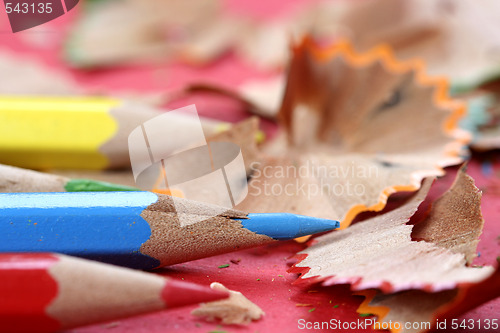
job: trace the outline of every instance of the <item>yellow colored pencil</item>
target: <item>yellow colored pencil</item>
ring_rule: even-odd
[[[108,97],[48,97],[0,96],[0,163],[34,169],[64,168],[69,169],[102,169],[126,167],[130,166],[127,141],[130,131],[150,119],[164,113],[152,107]],[[211,120],[202,119],[203,131],[207,136],[228,127],[227,123]],[[192,126],[199,126],[198,119],[179,120],[178,131],[190,131]],[[175,133],[168,133],[169,136],[175,138]]]

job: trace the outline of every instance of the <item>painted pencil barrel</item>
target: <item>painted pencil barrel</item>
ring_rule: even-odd
[[[217,292],[209,288],[181,281],[164,278],[156,275],[57,254],[32,253],[34,254],[0,254],[0,332],[51,332],[160,310],[184,305],[215,300],[227,297],[226,293]]]
[[[137,191],[133,192],[32,193],[16,193],[0,194],[0,252],[56,252],[138,269],[151,269],[269,243],[335,229],[339,226],[339,222],[287,214],[248,214],[234,210],[224,210],[220,207],[154,193]],[[179,223],[181,215],[183,222],[193,220],[192,224]]]
[[[129,167],[130,163],[127,138],[134,128],[155,117],[163,114],[164,112],[143,104],[104,97],[26,97],[0,96],[0,163],[35,169],[65,168],[70,169],[99,169],[123,167]],[[228,127],[227,123],[208,120],[201,121],[205,134],[209,135]],[[179,131],[189,131],[194,126],[199,126],[200,120],[187,117],[178,117],[175,121],[179,125],[175,127]],[[169,137],[176,137],[175,133],[169,133]]]
[[[151,269],[159,266],[159,260],[143,254],[139,251],[142,244],[148,240],[151,235],[151,228],[140,215],[149,205],[157,201],[158,197],[153,192],[139,192],[116,192],[103,195],[98,192],[64,193],[26,193],[0,194],[0,227],[1,233],[0,252],[56,252],[132,268]]]
[[[44,173],[0,164],[0,193],[31,192],[69,192],[112,191],[138,191],[139,189],[128,186],[106,182],[87,179],[72,179],[61,176]]]
[[[67,97],[61,98],[39,97],[0,97],[0,162],[8,164],[31,168],[78,168],[87,167],[93,169],[99,169],[106,168],[110,163],[105,153],[100,151],[101,146],[113,138],[118,130],[118,123],[108,111],[119,105],[120,101],[108,98],[93,98]],[[123,151],[127,153],[125,145]]]

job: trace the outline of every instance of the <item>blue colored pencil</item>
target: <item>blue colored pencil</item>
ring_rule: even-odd
[[[339,227],[340,222],[291,214],[248,214],[235,210],[228,210],[220,215],[220,208],[175,197],[175,207],[173,197],[154,193],[138,191],[134,192],[31,193],[12,193],[0,194],[0,252],[56,252],[138,269],[151,269],[260,245],[279,240],[285,240],[316,233],[332,230]],[[195,224],[181,225],[180,218],[195,219]]]

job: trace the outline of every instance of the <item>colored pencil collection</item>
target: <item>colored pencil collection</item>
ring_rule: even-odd
[[[0,58],[0,333],[51,333],[82,328],[86,332],[281,332],[365,329],[420,333],[451,328],[498,330],[500,302],[469,311],[500,295],[500,258],[494,251],[498,229],[492,225],[494,190],[481,194],[478,188],[494,189],[500,145],[500,1],[447,0],[277,1],[263,5],[255,1],[154,1],[67,0],[61,1],[4,1]],[[464,162],[451,189],[438,198],[447,175]],[[464,170],[468,163],[471,176],[482,174],[477,187]],[[497,258],[496,270],[486,266]]]
[[[339,222],[286,213],[260,214],[249,214],[235,210],[226,210],[221,214],[221,208],[180,198],[173,198],[168,195],[142,191],[133,187],[87,179],[76,179],[0,164],[0,312],[1,332],[50,332],[157,311],[179,306],[215,300],[228,297],[228,293],[215,291],[207,287],[163,277],[137,270],[148,270],[274,242],[332,230],[339,227]],[[6,141],[7,135],[0,135],[0,161],[32,168],[72,168],[76,164],[91,168],[115,167],[126,153],[118,140],[112,150],[115,155],[102,155],[100,148],[111,142],[118,122],[108,111],[118,104],[109,100],[73,99],[43,100],[39,103],[29,99],[7,98],[0,102],[0,115],[11,119],[15,113],[13,127],[20,133],[37,133],[21,140],[22,134]],[[76,107],[76,113],[91,114],[95,121],[110,126],[100,129],[110,141],[102,137],[88,141],[87,136],[79,137],[77,126],[86,126],[78,120],[60,117],[65,110]],[[33,109],[69,126],[76,126],[56,138],[49,135],[39,115],[32,118]],[[180,225],[179,214],[185,217],[208,217],[190,225]],[[143,115],[132,119],[135,126],[145,119]],[[78,158],[68,157],[68,146]],[[121,116],[131,117],[126,108]],[[77,136],[68,143],[71,132]],[[215,131],[216,123],[207,126]]]

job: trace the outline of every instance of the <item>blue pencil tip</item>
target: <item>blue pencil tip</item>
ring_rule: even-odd
[[[337,221],[300,215],[285,213],[264,213],[262,214],[248,214],[248,219],[241,219],[240,221],[245,228],[258,234],[266,235],[277,240],[286,240],[327,231],[333,230],[339,227],[340,223]]]

